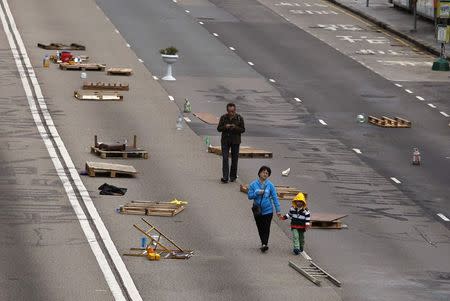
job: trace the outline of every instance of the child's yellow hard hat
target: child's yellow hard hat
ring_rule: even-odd
[[[297,194],[294,198],[292,202],[295,207],[296,207],[296,202],[303,202],[305,207],[307,203],[306,200],[305,195],[301,192]]]

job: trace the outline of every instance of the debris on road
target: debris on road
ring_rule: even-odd
[[[322,281],[317,278],[323,278],[327,279],[332,283],[338,287],[341,287],[341,282],[339,281],[324,270],[318,266],[312,261],[308,261],[308,266],[304,266],[302,267],[298,265],[291,261],[289,261],[289,266],[301,274],[306,278],[318,286],[321,286],[321,282]]]
[[[308,194],[296,188],[290,187],[291,186],[276,185],[277,195],[279,199],[286,200],[292,200],[298,193],[302,192],[305,196],[306,199]],[[248,192],[248,185],[243,184],[245,185],[240,185],[240,191],[247,194]]]
[[[128,147],[127,143],[115,143],[117,144],[98,142],[97,134],[94,137],[94,144],[91,148],[91,152],[104,159],[109,158],[121,158],[125,159],[130,158],[137,158],[148,159],[149,156],[148,151],[137,147],[137,137],[138,136],[134,135],[133,140],[133,145]]]
[[[127,192],[127,188],[122,188],[112,185],[105,183],[98,187],[98,190],[100,190],[100,195],[106,195],[123,196]]]
[[[60,63],[59,65],[61,70],[67,70],[86,71],[104,71],[107,65],[95,63],[77,63],[67,62],[65,63]]]
[[[86,47],[82,45],[76,43],[72,43],[69,45],[68,45],[61,43],[51,43],[47,45],[45,44],[39,43],[36,45],[40,48],[48,50],[86,50]]]
[[[106,72],[107,72],[107,75],[127,76],[131,76],[133,74],[133,70],[130,68],[126,68],[114,67],[112,68],[108,68]]]
[[[213,125],[218,125],[219,121],[219,117],[207,112],[195,112],[193,115],[200,119],[202,121],[208,124]]]
[[[115,83],[95,82],[97,83],[89,82],[88,82],[83,84],[82,89],[85,90],[113,90],[128,91],[129,89],[129,84]]]
[[[153,216],[172,217],[176,215],[185,209],[184,204],[179,203],[167,202],[145,201],[135,200],[137,201],[132,201],[124,205],[119,208],[119,213],[124,214],[131,214]],[[187,203],[188,202],[182,202]]]
[[[125,176],[132,177],[136,175],[137,173],[136,169],[133,166],[127,165],[114,164],[98,162],[87,161],[85,167],[88,176],[93,177],[104,175],[112,177],[121,176]]]
[[[118,92],[106,91],[89,91],[81,90],[79,91],[74,91],[74,97],[79,100],[86,100],[107,101],[122,101],[123,99],[123,95],[119,94]]]
[[[417,149],[419,148],[413,148],[412,163],[412,165],[420,165],[421,163],[421,155],[419,150]]]
[[[289,168],[281,172],[282,176],[288,177],[287,176],[289,175],[291,169]]]
[[[271,158],[273,157],[273,153],[268,151],[258,149],[251,147],[245,146],[241,146],[239,152],[239,157],[242,158]],[[208,148],[208,152],[219,155],[223,154],[220,146],[209,146]]]
[[[149,228],[144,230],[135,224],[133,226],[150,240],[149,244],[144,248],[131,248],[132,253],[126,253],[122,255],[127,256],[131,256],[146,257],[150,260],[159,260],[156,258],[159,256],[149,255],[152,253],[159,255],[160,258],[167,259],[188,259],[193,256],[193,251],[189,250],[183,249],[176,244],[173,240],[169,238],[165,235],[158,229],[143,218],[141,219]],[[152,231],[156,232],[156,235],[152,235]]]
[[[411,121],[399,117],[395,117],[394,119],[384,116],[380,118],[379,118],[372,116],[368,116],[368,122],[375,125],[382,127],[389,128],[411,128],[412,124]]]
[[[311,228],[314,229],[341,229],[348,228],[348,226],[347,225],[342,223],[341,219],[342,219],[348,215],[343,214],[325,213],[319,213],[317,212],[311,215]]]

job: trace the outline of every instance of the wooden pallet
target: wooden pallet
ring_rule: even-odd
[[[341,220],[342,219],[348,215],[341,214],[327,213],[316,212],[312,212],[314,213],[311,213],[311,227],[314,229],[340,229],[347,228],[347,225],[343,224]]]
[[[94,177],[107,174],[106,175],[111,177],[122,176],[135,176],[137,173],[136,169],[133,166],[127,165],[114,164],[98,162],[94,162],[88,161],[85,166],[87,174],[92,177]]]
[[[87,71],[104,71],[106,67],[107,66],[103,64],[91,63],[60,63],[59,65],[61,70],[68,70]]]
[[[123,214],[133,214],[140,215],[155,216],[172,217],[176,215],[185,209],[185,206],[181,205],[173,204],[169,202],[140,201],[133,201],[124,205],[119,208],[119,212]]]
[[[318,286],[321,286],[321,281],[319,278],[327,279],[332,283],[338,287],[342,286],[341,282],[327,272],[312,261],[308,261],[308,265],[306,266],[300,266],[291,261],[289,261],[289,266],[301,274],[306,278]]]
[[[86,47],[82,45],[76,43],[72,43],[69,45],[64,44],[60,43],[51,43],[47,45],[45,44],[39,43],[36,45],[40,48],[42,48],[48,50],[86,50]]]
[[[208,124],[213,125],[217,125],[219,122],[219,118],[216,116],[210,113],[204,112],[197,112],[193,114],[193,115],[200,119],[202,121]]]
[[[111,90],[128,91],[129,89],[129,84],[115,83],[95,82],[97,83],[91,82],[86,82],[88,83],[84,83],[82,89],[85,90]]]
[[[89,92],[81,90],[82,91],[74,91],[74,97],[79,100],[86,100],[107,101],[122,101],[124,96],[116,92],[106,91],[89,91]]]
[[[296,188],[290,187],[288,186],[276,185],[277,195],[279,199],[284,200],[292,200],[298,193],[302,192],[302,191]],[[240,185],[240,191],[244,193],[248,193],[248,185],[243,184],[245,185]],[[304,192],[303,193],[307,199],[308,194]]]
[[[115,75],[126,76],[130,76],[133,74],[133,70],[130,68],[121,68],[115,67],[113,68],[108,68],[107,71],[107,75]]]
[[[239,156],[241,158],[271,158],[273,157],[273,153],[268,151],[257,149],[252,147],[242,146],[240,147]],[[223,154],[220,146],[209,146],[208,148],[208,152],[219,155]]]
[[[393,119],[389,117],[383,116],[380,118],[372,116],[368,116],[368,122],[375,125],[382,127],[389,128],[411,128],[412,124],[411,121],[398,117],[396,117]]]
[[[104,159],[107,158],[121,158],[125,159],[130,158],[137,158],[148,159],[149,155],[147,151],[143,149],[137,147],[137,137],[138,136],[134,135],[133,140],[133,145],[130,147],[125,147],[125,150],[121,151],[114,150],[105,150],[100,148],[100,144],[98,141],[97,135],[94,136],[94,144],[91,148],[91,153],[94,153]]]

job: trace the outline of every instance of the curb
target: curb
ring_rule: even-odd
[[[435,48],[435,47],[430,45],[422,40],[416,39],[400,31],[393,28],[388,24],[377,19],[357,9],[339,2],[335,0],[325,0],[347,10],[367,20],[388,31],[397,35],[418,47],[434,55],[440,56],[440,51]],[[446,55],[447,60],[450,57]]]

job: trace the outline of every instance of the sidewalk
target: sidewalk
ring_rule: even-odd
[[[436,42],[435,35],[434,23],[419,16],[417,19],[417,32],[412,32],[414,19],[412,14],[399,8],[396,8],[386,0],[369,0],[369,7],[366,7],[366,0],[328,0],[328,1],[347,9],[360,16],[398,35],[412,43],[436,55],[440,55],[440,44]]]

